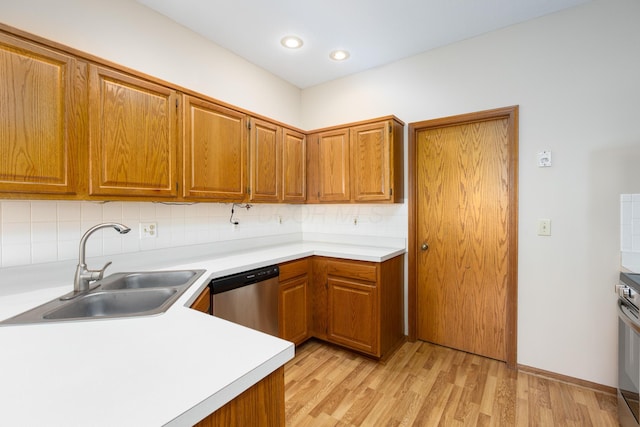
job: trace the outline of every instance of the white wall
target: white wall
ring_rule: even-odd
[[[131,68],[251,111],[294,126],[300,126],[300,90],[296,87],[209,41],[133,0],[111,0],[107,1],[89,0],[23,0],[0,2],[0,22],[93,55]]]
[[[438,49],[385,66],[303,91],[304,128],[313,128],[393,113],[406,122],[412,122],[511,105],[520,105],[519,247],[518,363],[612,386],[616,385],[617,330],[614,287],[619,269],[619,194],[640,191],[640,54],[640,3],[636,0],[596,0],[588,4]],[[540,237],[535,234],[537,218],[551,218],[552,237]],[[536,153],[545,149],[553,150],[552,168],[537,168]]]
[[[640,193],[640,129],[637,124],[640,95],[640,25],[640,3],[636,0],[601,0],[426,53],[324,85],[300,91],[130,0],[94,1],[72,0],[53,2],[43,0],[0,3],[0,21],[19,28],[201,92],[221,100],[308,130],[392,113],[410,122],[516,104],[520,105],[519,328],[518,363],[609,385],[616,386],[616,319],[613,288],[619,267],[619,193]],[[350,226],[353,207],[339,205],[322,207],[285,207],[300,218],[299,230],[322,233],[365,234],[371,233],[406,238],[406,206],[360,207],[361,226]],[[56,203],[56,231],[73,216],[75,237],[79,236],[88,202],[1,202],[2,259],[23,243],[33,250],[34,224],[39,222],[40,203]],[[177,219],[175,244],[190,242],[194,236],[179,224],[182,218],[200,218],[189,223],[196,226],[224,227],[228,207],[190,207],[168,213]],[[537,169],[534,155],[545,148],[553,151],[553,168]],[[552,218],[552,237],[536,236],[536,218]],[[27,226],[4,226],[15,219],[15,208],[32,212]],[[131,213],[131,207],[116,203],[101,206],[102,219],[111,218],[113,208]],[[151,215],[153,203],[135,204],[141,218]],[[224,238],[210,231],[211,240]],[[116,250],[112,244],[101,250]]]

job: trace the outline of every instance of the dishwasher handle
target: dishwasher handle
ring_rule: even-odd
[[[276,264],[271,266],[263,267],[214,279],[212,279],[209,285],[212,294],[217,294],[229,291],[249,285],[268,280],[273,278],[279,276],[279,268]]]

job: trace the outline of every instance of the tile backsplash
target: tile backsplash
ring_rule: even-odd
[[[640,253],[640,194],[623,194],[620,198],[621,202],[621,252],[636,252]]]
[[[233,219],[240,223],[236,226],[230,223],[231,203],[219,203],[176,204],[143,202],[117,202],[0,200],[0,267],[5,267],[77,259],[80,238],[87,229],[101,222],[121,222],[133,230],[124,236],[110,229],[98,230],[87,242],[87,257],[110,255],[223,241],[305,232],[361,236],[373,236],[407,238],[407,203],[392,205],[311,205],[255,204],[249,209],[236,205]],[[157,237],[141,238],[140,222],[156,222]]]

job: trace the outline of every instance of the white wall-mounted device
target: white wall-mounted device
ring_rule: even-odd
[[[552,163],[551,160],[551,151],[547,150],[546,150],[538,153],[537,152],[538,166],[541,167],[550,167]]]

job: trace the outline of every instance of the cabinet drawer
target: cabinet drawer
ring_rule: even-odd
[[[308,273],[309,267],[309,258],[305,258],[303,259],[297,260],[278,265],[280,269],[279,278],[280,282],[282,282],[295,277],[301,276]]]
[[[377,282],[377,265],[369,262],[339,261],[330,261],[328,264],[328,275],[333,276],[337,276],[372,282]]]

